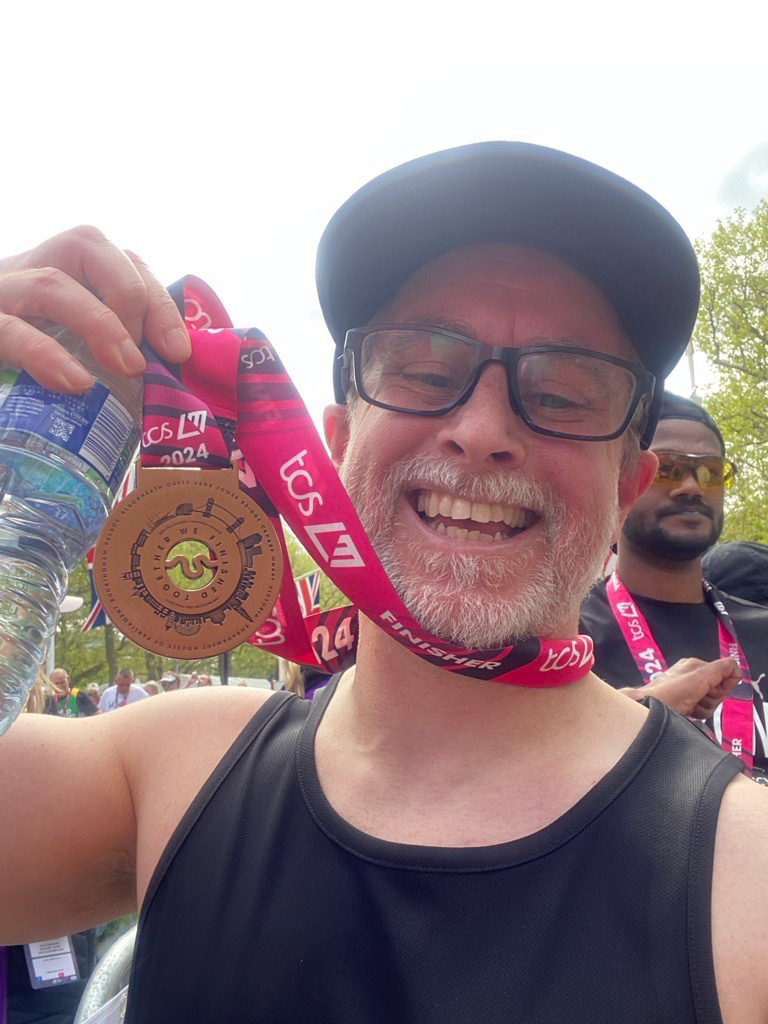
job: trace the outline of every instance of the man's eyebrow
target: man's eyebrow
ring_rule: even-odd
[[[438,314],[427,314],[413,318],[409,318],[407,322],[415,326],[421,326],[432,327],[446,330],[472,337],[471,329],[465,321],[454,317]]]

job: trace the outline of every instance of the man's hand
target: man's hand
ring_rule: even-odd
[[[659,674],[646,687],[634,688],[623,688],[621,692],[637,700],[651,695],[680,713],[696,719],[709,719],[732,688],[741,680],[741,671],[735,659],[728,657],[708,662],[697,658],[685,658],[678,661],[664,672]]]
[[[170,296],[137,255],[119,249],[94,227],[84,226],[65,231],[27,252],[0,260],[0,364],[21,368],[50,389],[68,393],[81,392],[93,384],[92,376],[55,341],[34,327],[34,318],[44,318],[70,329],[86,340],[98,361],[110,371],[132,377],[142,372],[146,362],[137,348],[145,337],[159,355],[175,363],[187,359],[191,349],[183,320]]]

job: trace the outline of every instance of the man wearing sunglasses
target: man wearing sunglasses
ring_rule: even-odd
[[[142,907],[126,1024],[200,1022],[286,1024],[626,1024],[767,1021],[768,986],[759,936],[768,929],[767,795],[741,776],[741,764],[656,700],[646,709],[591,674],[590,643],[576,635],[580,605],[625,514],[652,480],[657,460],[646,451],[659,410],[661,381],[683,352],[698,309],[698,273],[691,244],[669,214],[638,188],[594,164],[542,147],[500,141],[436,153],[388,171],[356,192],[333,217],[320,244],[317,276],[321,308],[335,343],[334,402],[325,413],[326,441],[353,504],[349,505],[310,437],[282,471],[301,464],[304,483],[326,477],[303,512],[327,543],[341,530],[360,609],[356,666],[333,678],[317,699],[223,686],[183,692],[78,723],[17,721],[0,743],[0,815],[0,943],[64,931]],[[79,311],[78,330],[115,359],[130,324],[169,357],[178,320],[145,264],[81,230],[6,263],[0,287],[8,337],[26,351],[28,371],[66,382],[63,354],[43,344],[23,317],[60,278],[38,268],[60,266],[68,282],[58,315]],[[48,794],[50,774],[74,763],[81,784],[64,811]],[[98,876],[87,906],[76,884],[84,867]],[[288,435],[296,403],[269,413]],[[54,835],[61,850],[53,881],[45,861]],[[110,816],[95,811],[105,784],[114,796]],[[85,285],[108,299],[120,332]]]
[[[714,419],[696,402],[667,392],[651,446],[659,464],[651,487],[641,496],[627,516],[619,538],[616,570],[592,591],[582,610],[582,628],[595,639],[596,674],[636,698],[651,694],[691,718],[706,720],[714,737],[721,743],[731,712],[738,714],[741,700],[751,705],[753,718],[741,752],[755,781],[767,784],[766,735],[764,703],[768,663],[768,611],[749,602],[705,588],[702,582],[702,556],[719,538],[723,524],[725,490],[732,485],[737,467],[726,457],[724,441]]]

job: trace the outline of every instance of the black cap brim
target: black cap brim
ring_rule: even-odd
[[[700,285],[696,255],[683,229],[659,203],[628,181],[596,165],[560,151],[519,142],[485,142],[431,154],[389,170],[362,187],[334,214],[319,243],[316,274],[320,305],[338,351],[334,364],[334,385],[337,401],[343,401],[339,357],[347,330],[364,325],[417,269],[450,249],[484,241],[504,241],[530,245],[561,257],[594,281],[609,299],[644,366],[662,380],[684,352],[696,319]]]

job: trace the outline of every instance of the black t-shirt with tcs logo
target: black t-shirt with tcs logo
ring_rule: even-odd
[[[632,595],[669,667],[682,658],[696,657],[706,661],[720,658],[717,620],[708,604],[672,603]],[[755,773],[759,781],[768,782],[768,735],[766,731],[768,716],[768,608],[719,592],[730,616],[750,668],[752,679],[759,689],[761,695],[755,694],[755,730],[756,746],[755,767],[762,770]],[[643,681],[634,661],[631,651],[614,617],[606,592],[607,579],[593,588],[581,611],[580,631],[592,636],[595,646],[595,673],[616,688],[641,685]],[[718,733],[720,717],[719,712],[712,723]]]

